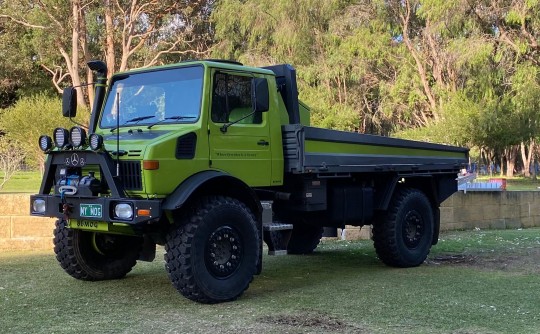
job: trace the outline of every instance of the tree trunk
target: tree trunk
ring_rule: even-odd
[[[77,95],[77,102],[79,105],[86,106],[86,104],[82,88],[81,86],[80,88],[81,82],[78,70],[79,68],[79,45],[80,13],[80,0],[72,0],[72,9],[73,21],[72,34],[71,61],[69,61],[69,56],[66,60],[68,63],[68,69],[71,76],[73,85],[76,87]]]
[[[92,59],[89,48],[88,44],[87,35],[87,28],[86,24],[85,11],[81,9],[80,14],[80,26],[79,30],[80,38],[80,45],[83,52],[84,62],[84,66],[86,70],[86,84],[87,84],[86,88],[88,99],[88,105],[91,109],[94,99],[93,74],[86,64]]]
[[[409,35],[409,27],[411,12],[411,5],[409,0],[405,0],[406,7],[406,11],[405,16],[401,16],[403,27],[403,40],[407,48],[411,54],[415,61],[420,79],[422,83],[425,95],[428,99],[432,114],[435,120],[439,119],[437,111],[437,107],[433,92],[430,86],[425,67],[420,58],[415,47],[412,42]]]
[[[525,143],[522,142],[520,145],[522,162],[523,162],[523,173],[525,177],[530,177],[531,175],[530,171],[531,169],[531,165],[532,157],[534,154],[535,142],[533,138],[529,143],[528,147],[526,147]]]
[[[115,71],[115,51],[114,36],[114,32],[113,15],[114,17],[113,9],[113,5],[110,0],[105,0],[104,6],[105,12],[105,24],[106,38],[105,55],[108,72],[108,78],[110,78]]]
[[[507,164],[506,177],[511,179],[514,175],[514,169],[518,151],[518,146],[511,146],[505,150],[506,152],[506,160]]]

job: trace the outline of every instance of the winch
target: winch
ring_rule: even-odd
[[[66,195],[71,196],[75,195],[82,196],[97,196],[102,191],[101,182],[99,179],[95,178],[95,172],[91,171],[85,176],[80,176],[77,172],[73,172],[70,174],[63,176],[57,183],[55,187],[55,193],[63,196]]]

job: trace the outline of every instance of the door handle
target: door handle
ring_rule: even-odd
[[[268,146],[269,144],[269,142],[265,140],[259,140],[257,143],[257,145],[264,146]]]

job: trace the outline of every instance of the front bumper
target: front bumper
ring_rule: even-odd
[[[78,220],[109,222],[128,224],[134,226],[156,221],[161,218],[161,200],[134,199],[128,198],[94,197],[65,197],[63,201],[59,195],[32,195],[30,199],[30,214],[34,216],[51,217],[55,217],[67,220],[71,219]],[[115,206],[120,203],[126,203],[131,205],[133,209],[133,217],[130,219],[122,219],[115,217],[114,210]],[[35,212],[32,205],[37,198],[45,201],[45,212]],[[88,210],[89,206],[95,210]]]

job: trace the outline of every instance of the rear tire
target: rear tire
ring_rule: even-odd
[[[257,270],[260,251],[260,238],[255,218],[252,212],[239,200],[233,198],[220,196],[204,198],[195,207],[191,213],[185,215],[170,232],[167,237],[165,258],[168,275],[174,287],[187,298],[202,303],[216,303],[234,300],[238,297],[247,289]]]
[[[434,214],[429,199],[420,191],[415,189],[406,188],[396,190],[389,207],[388,211],[383,214],[376,222],[373,227],[373,236],[374,244],[377,254],[381,261],[390,266],[399,267],[413,267],[418,266],[424,262],[428,255],[432,244],[434,224]]]
[[[132,270],[135,265],[141,250],[143,239],[139,237],[105,234],[78,230],[68,228],[64,220],[57,220],[55,225],[54,234],[54,250],[56,254],[56,258],[60,265],[68,274],[77,279],[91,281],[118,279],[123,277]]]

